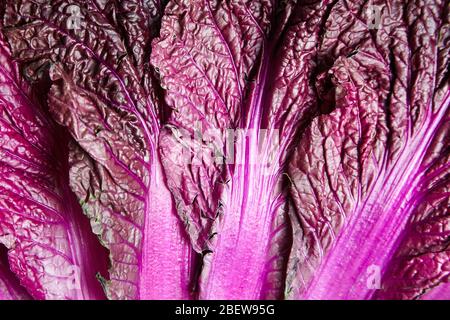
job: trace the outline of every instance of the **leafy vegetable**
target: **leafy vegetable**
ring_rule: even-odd
[[[95,278],[96,273],[104,271],[101,257],[103,252],[92,234],[88,222],[84,219],[79,206],[68,185],[67,155],[66,146],[68,139],[53,122],[48,119],[29,86],[20,78],[16,65],[11,60],[4,43],[0,40],[0,170],[1,174],[0,195],[0,242],[9,249],[8,256],[10,267],[33,297],[39,299],[101,299],[103,295],[100,284]],[[13,288],[14,284],[10,274],[6,273],[6,262],[2,261],[1,270],[7,277],[0,279],[6,286]],[[11,290],[10,295],[25,296],[24,292]]]
[[[439,284],[448,281],[449,241],[449,128],[448,31],[448,4],[441,2],[403,5],[401,1],[394,1],[382,11],[381,22],[385,27],[372,33],[364,23],[364,12],[357,3],[336,3],[330,10],[327,25],[319,45],[319,65],[324,71],[318,78],[325,78],[333,86],[318,89],[319,94],[327,90],[334,98],[331,111],[314,119],[303,135],[289,165],[289,173],[292,183],[291,194],[295,204],[294,225],[294,238],[303,240],[294,242],[289,265],[287,294],[288,298],[329,299],[417,298]],[[338,40],[335,36],[335,29],[344,30]],[[343,46],[339,39],[347,39]],[[443,293],[448,299],[449,293]]]
[[[83,0],[57,1],[6,0],[0,11],[4,25],[1,30],[11,47],[13,62],[5,44],[1,43],[0,87],[2,171],[0,199],[0,241],[9,248],[9,266],[21,281],[20,287],[4,261],[0,268],[0,292],[5,298],[24,297],[23,287],[35,298],[99,298],[92,276],[102,268],[88,261],[95,249],[94,233],[110,253],[109,279],[100,278],[109,299],[450,299],[449,129],[450,4],[445,0],[421,1],[236,0],[232,1],[202,0]],[[30,238],[34,245],[45,242],[32,255],[61,260],[55,251],[81,267],[82,292],[61,289],[69,278],[67,265],[57,263],[56,274],[40,267],[55,264],[17,254],[30,249]],[[92,227],[80,217],[80,204]]]
[[[276,238],[278,233],[284,231],[284,222],[272,232],[277,216],[283,216],[284,198],[280,192],[280,163],[283,156],[273,143],[277,138],[275,130],[268,130],[265,137],[258,130],[279,115],[280,119],[275,128],[282,127],[281,147],[285,148],[291,137],[296,123],[295,114],[299,109],[288,110],[290,114],[278,115],[286,110],[278,106],[283,94],[278,92],[273,104],[264,96],[272,78],[268,76],[270,61],[276,56],[286,57],[287,64],[275,65],[281,74],[287,68],[295,68],[297,61],[287,45],[277,52],[275,46],[279,35],[269,33],[272,22],[277,20],[285,23],[292,4],[278,12],[271,3],[264,1],[246,1],[229,3],[194,1],[178,1],[169,3],[162,24],[161,37],[153,45],[152,62],[160,71],[162,85],[166,90],[166,102],[173,110],[160,142],[168,183],[196,250],[205,253],[203,273],[200,282],[200,297],[224,299],[255,299],[276,294],[267,283],[272,274],[279,274],[278,266],[273,269],[269,264],[273,260],[283,260],[279,251],[270,252],[271,239]],[[241,128],[241,134],[235,146],[235,155],[228,155],[227,142],[229,130]],[[203,140],[194,139],[185,142],[187,134],[191,137],[202,135]],[[276,279],[274,284],[283,290],[282,279]],[[218,131],[215,137],[207,137],[210,131]],[[272,160],[276,165],[265,167]],[[284,237],[279,237],[279,247]],[[304,39],[297,39],[301,46]],[[188,154],[182,155],[187,148]]]
[[[70,149],[70,184],[91,221],[94,233],[99,235],[103,243],[110,251],[111,264],[110,280],[105,282],[107,296],[114,299],[185,298],[189,297],[189,272],[191,253],[172,208],[170,193],[165,189],[156,146],[159,130],[159,121],[156,109],[150,67],[144,63],[151,32],[146,30],[148,21],[156,21],[161,8],[155,3],[146,2],[136,6],[131,2],[59,1],[48,3],[36,3],[28,1],[9,1],[6,10],[6,34],[15,56],[26,68],[30,77],[36,76],[40,67],[49,65],[52,84],[49,95],[49,108],[56,120],[67,128],[79,145]],[[71,14],[75,5],[78,25],[72,25]],[[121,29],[131,29],[130,34],[123,38],[120,33]]]
[[[0,248],[0,300],[26,300],[30,299],[30,297],[24,288],[20,286],[20,284],[18,280],[15,276],[9,269],[9,265],[7,261],[7,252],[6,248]]]

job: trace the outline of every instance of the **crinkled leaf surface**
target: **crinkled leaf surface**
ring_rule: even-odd
[[[290,247],[286,200],[281,190],[282,165],[290,148],[297,129],[313,111],[312,99],[314,94],[309,78],[315,64],[316,48],[322,17],[326,9],[320,2],[298,4],[294,1],[176,1],[169,3],[162,24],[161,37],[153,44],[152,63],[158,68],[166,95],[166,103],[173,108],[167,129],[161,138],[162,161],[167,174],[169,187],[176,198],[178,211],[187,229],[196,250],[205,253],[203,272],[200,279],[200,298],[245,299],[281,297],[283,293],[285,264],[283,258],[283,249]],[[233,146],[230,154],[230,140]]]
[[[223,150],[224,145],[223,130],[236,127],[245,115],[243,111],[246,88],[246,75],[250,75],[262,49],[273,7],[270,3],[262,1],[238,1],[229,3],[216,1],[174,1],[169,3],[162,21],[161,36],[153,46],[152,63],[158,68],[162,78],[162,85],[166,90],[166,102],[173,110],[169,123],[170,125],[161,138],[162,161],[168,177],[168,185],[175,197],[178,211],[185,224],[195,249],[199,252],[210,250],[213,246],[209,241],[215,236],[212,227],[217,216],[221,215],[223,203],[222,190],[227,187],[226,168],[217,161],[212,153],[214,149]],[[200,289],[203,298],[214,297],[226,298],[235,295],[234,290],[242,295],[244,283],[233,288],[228,284],[233,276],[238,276],[233,281],[237,282],[250,275],[240,268],[233,268],[236,260],[243,266],[250,261],[247,256],[243,261],[249,238],[245,237],[240,249],[235,252],[235,258],[229,256],[230,248],[226,248],[226,253],[230,260],[220,267],[225,273],[234,270],[217,281],[203,280]],[[206,131],[220,129],[217,141],[190,140],[186,142],[186,137],[202,136]],[[232,226],[231,234],[223,235],[225,243],[232,243],[237,240],[234,234],[237,227],[235,223],[240,214],[240,208],[230,217]],[[240,185],[242,189],[236,192],[236,198],[244,194],[244,185]],[[206,258],[205,269],[209,268],[208,256]],[[183,152],[188,149],[187,158],[183,157]],[[199,156],[194,150],[201,150]],[[252,272],[260,273],[258,268]],[[250,270],[253,266],[247,265]]]
[[[7,249],[4,247],[0,247],[0,300],[27,300],[31,299],[30,295],[27,292],[24,287],[21,286],[19,280],[15,276],[13,272],[9,269],[9,265],[7,257]]]
[[[48,102],[52,116],[69,131],[74,139],[62,153],[69,158],[68,179],[94,231],[111,253],[110,280],[104,282],[109,299],[193,298],[190,283],[198,277],[199,298],[242,299],[298,298],[303,299],[444,299],[449,297],[449,110],[449,1],[436,1],[214,0],[170,0],[161,23],[164,1],[140,0],[7,1],[4,31],[28,81],[50,74],[52,82]],[[35,171],[27,164],[27,170],[42,188],[69,194],[66,180],[55,183],[45,174],[54,175],[45,163]],[[27,142],[45,150],[53,150],[54,139],[31,139],[27,131]],[[43,122],[33,137],[46,136],[54,130],[38,115]],[[32,199],[50,201],[51,195],[32,189]],[[5,204],[32,207],[27,203],[9,201],[11,195],[2,196]],[[202,255],[201,274],[196,272],[195,254]],[[14,261],[10,264],[23,283],[28,278],[14,269]],[[78,206],[70,199],[63,208]],[[11,235],[1,241],[11,247]]]
[[[287,298],[320,299],[417,298],[435,287],[441,296],[448,296],[449,266],[449,132],[449,82],[448,78],[449,36],[449,4],[445,1],[375,1],[380,18],[378,26],[366,15],[374,8],[356,1],[340,1],[330,4],[319,44],[318,73],[316,80],[318,108],[327,112],[312,121],[302,136],[289,165],[291,193],[296,208],[292,217],[294,228],[294,240],[288,270],[286,293]]]
[[[14,55],[22,64],[30,79],[39,75],[39,71],[49,69],[53,84],[49,96],[49,105],[54,118],[68,129],[78,144],[71,147],[70,160],[70,183],[91,222],[93,230],[109,250],[111,259],[110,280],[104,282],[108,297],[115,299],[180,299],[189,298],[191,250],[173,210],[172,199],[165,185],[156,148],[159,134],[159,111],[156,107],[157,99],[153,85],[152,71],[148,64],[149,46],[162,10],[161,1],[25,1],[8,1],[5,15],[6,35],[12,47]]]
[[[442,125],[425,156],[420,168],[425,171],[420,176],[418,185],[409,199],[411,208],[411,218],[403,232],[402,242],[397,249],[382,280],[382,290],[375,293],[375,297],[381,299],[415,299],[421,297],[428,299],[450,299],[450,236],[449,193],[450,128],[448,120],[450,115],[448,109],[446,116],[447,122]]]
[[[9,249],[8,256],[10,268],[35,299],[100,299],[104,297],[100,284],[95,277],[97,272],[105,271],[106,260],[102,260],[102,250],[96,238],[91,234],[88,221],[83,215],[80,207],[69,187],[66,150],[68,139],[46,115],[34,97],[30,88],[19,75],[16,64],[12,62],[5,43],[0,40],[0,182],[0,242]],[[6,261],[2,261],[1,270],[7,270]],[[11,289],[10,293],[20,295]]]

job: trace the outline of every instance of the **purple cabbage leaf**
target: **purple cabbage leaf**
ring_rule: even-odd
[[[449,181],[449,99],[449,5],[446,1],[418,2],[390,1],[377,3],[382,9],[378,28],[370,29],[364,21],[367,10],[361,9],[359,2],[342,1],[331,5],[318,48],[318,66],[321,71],[316,82],[318,108],[329,111],[314,119],[302,135],[289,164],[288,170],[294,207],[292,219],[294,241],[287,273],[286,297],[294,299],[415,299],[433,292],[436,286],[442,298],[449,298],[450,252]],[[335,30],[341,30],[338,38]]]
[[[0,42],[0,171],[0,242],[9,250],[0,261],[0,298],[102,299],[96,272],[108,299],[450,299],[450,218],[449,214],[450,144],[450,5],[448,1],[256,0],[221,1],[217,0],[81,0],[57,1],[5,0],[0,6],[6,43]],[[101,244],[109,251],[109,272],[91,258]],[[76,265],[78,290],[72,288],[72,267]]]
[[[164,115],[163,109],[158,108],[157,87],[153,85],[155,79],[148,60],[151,39],[156,34],[162,7],[161,1],[64,1],[39,2],[25,1],[7,1],[5,13],[5,33],[14,55],[30,78],[39,77],[41,71],[49,73],[52,83],[48,97],[50,112],[57,122],[66,127],[77,143],[71,145],[69,158],[70,174],[70,185],[90,220],[93,232],[99,236],[102,243],[109,250],[111,263],[108,280],[103,280],[108,299],[186,299],[190,297],[190,272],[194,257],[180,223],[175,214],[171,196],[165,185],[157,148],[160,120]]]
[[[12,272],[35,299],[103,299],[104,295],[100,284],[96,278],[96,274],[107,270],[102,263],[102,250],[95,236],[91,233],[89,224],[68,184],[69,173],[67,167],[67,146],[69,139],[46,114],[31,87],[20,77],[17,65],[12,61],[5,43],[0,41],[0,168],[1,175],[0,194],[0,243],[8,249],[7,260],[2,260],[1,270],[5,275],[4,284],[14,286],[16,278],[11,278]],[[27,296],[20,288],[16,291],[10,290],[10,295]]]
[[[13,272],[9,269],[9,265],[7,255],[7,249],[4,247],[0,247],[0,300],[30,300],[31,298],[27,292],[24,287],[21,286],[19,281]]]
[[[283,296],[286,256],[290,249],[290,231],[287,213],[289,209],[283,189],[283,164],[293,143],[297,128],[303,124],[307,114],[313,114],[308,77],[312,71],[321,18],[326,8],[314,5],[306,6],[294,2],[242,1],[227,3],[212,1],[175,1],[169,3],[162,21],[161,36],[154,42],[151,60],[159,71],[167,105],[173,109],[160,141],[162,161],[167,177],[168,185],[174,196],[180,217],[185,224],[195,250],[203,254],[203,269],[199,281],[200,299],[257,299],[279,298]]]

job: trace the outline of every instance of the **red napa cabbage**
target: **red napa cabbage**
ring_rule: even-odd
[[[7,248],[0,248],[0,300],[27,300],[31,299],[30,295],[27,292],[24,287],[21,286],[20,283],[14,274],[9,268],[9,264],[7,260]]]
[[[96,238],[91,232],[89,224],[83,215],[77,199],[68,186],[69,174],[67,163],[69,137],[49,119],[32,89],[19,75],[17,65],[12,61],[5,45],[0,39],[0,173],[0,244],[9,249],[6,263],[6,255],[2,255],[0,270],[6,276],[0,280],[13,296],[27,296],[23,289],[14,287],[18,281],[26,288],[30,295],[37,299],[103,299],[104,295],[100,284],[95,275],[106,271],[106,265],[102,263],[103,251]],[[15,274],[17,279],[7,272],[9,267]]]
[[[5,0],[3,32],[26,81],[37,83],[50,76],[51,86],[42,98],[59,127],[42,114],[25,81],[20,77],[5,50],[0,107],[20,109],[28,118],[11,118],[11,113],[3,113],[0,122],[19,129],[19,138],[2,127],[2,144],[4,168],[24,178],[11,178],[11,190],[0,194],[1,221],[9,228],[0,239],[10,249],[10,266],[24,287],[36,298],[95,298],[88,279],[81,294],[59,291],[50,271],[34,266],[34,259],[24,259],[42,280],[36,288],[30,283],[31,273],[19,272],[12,256],[15,248],[28,247],[29,239],[47,244],[35,252],[45,259],[59,259],[46,251],[61,252],[91,274],[95,267],[84,260],[89,250],[79,250],[82,241],[93,238],[76,209],[79,205],[90,220],[91,229],[110,253],[109,276],[102,281],[109,299],[450,299],[449,118],[450,4],[445,0],[417,1],[238,0],[234,1],[203,0],[139,1],[82,0],[56,1]],[[20,296],[21,288],[6,268],[0,284],[9,297]],[[37,234],[27,232],[39,221],[56,221]],[[15,221],[28,210],[34,214],[17,229]],[[59,158],[60,166],[54,166],[47,154]],[[56,272],[64,272],[67,266],[59,263]],[[26,203],[14,195],[26,193]],[[47,205],[39,211],[31,206]]]
[[[154,35],[152,29],[157,22],[162,8],[158,1],[148,1],[137,6],[128,1],[108,1],[101,3],[94,1],[54,1],[46,3],[7,1],[5,16],[5,32],[15,57],[24,67],[27,77],[35,79],[48,68],[52,83],[48,97],[49,109],[56,121],[67,128],[77,144],[71,144],[69,158],[70,186],[75,193],[85,213],[90,219],[92,230],[110,252],[111,267],[109,271],[109,280],[103,280],[107,296],[112,299],[184,299],[190,296],[190,267],[194,257],[176,215],[170,194],[164,184],[157,147],[161,115],[155,105],[157,101],[151,68],[147,64],[149,43]],[[76,22],[66,23],[74,11],[79,14],[78,27]]]
[[[294,208],[292,215],[294,238],[302,238],[303,242],[294,242],[288,268],[287,294],[288,298],[323,299],[418,298],[440,284],[448,289],[442,291],[442,297],[449,298],[448,283],[450,274],[449,160],[449,87],[448,70],[449,48],[449,5],[444,1],[420,3],[411,2],[404,6],[402,1],[393,1],[381,11],[380,23],[385,26],[374,32],[368,30],[362,18],[355,14],[360,8],[347,2],[337,3],[329,10],[327,26],[318,47],[318,65],[322,72],[318,74],[316,86],[320,88],[320,82],[330,83],[326,91],[319,90],[316,102],[320,108],[332,109],[327,113],[314,119],[302,136],[289,164],[288,171]],[[337,39],[334,32],[336,28],[343,31]],[[345,47],[339,39],[345,39]]]
[[[204,253],[204,266],[200,281],[200,298],[230,299],[287,298],[415,298],[449,279],[448,154],[448,58],[449,54],[448,5],[445,1],[429,3],[378,2],[380,27],[372,28],[369,14],[372,4],[355,1],[311,1],[287,2],[278,6],[266,1],[214,2],[178,1],[169,3],[162,25],[161,36],[153,45],[152,62],[159,69],[167,103],[173,110],[160,144],[169,185],[196,250]],[[248,138],[237,140],[230,164],[216,157],[227,158],[227,130],[231,129],[243,131]],[[284,257],[287,248],[286,211],[293,229],[292,247],[287,267]],[[382,285],[374,289],[367,273],[379,268]],[[283,178],[287,178],[293,205],[290,211],[283,191]],[[194,136],[203,133],[202,138],[185,141],[186,132]],[[212,140],[208,135],[211,127],[220,131]],[[253,132],[266,129],[266,140]],[[186,162],[186,150],[192,153]]]

